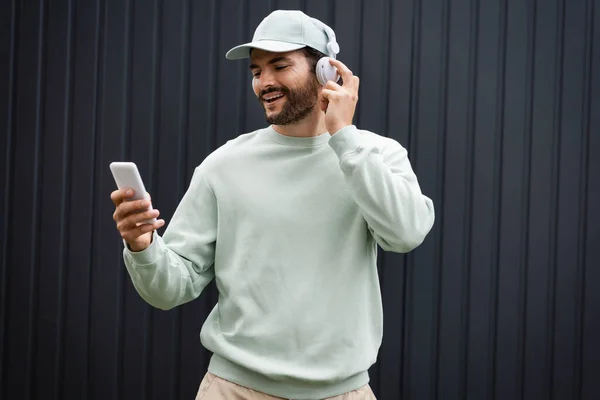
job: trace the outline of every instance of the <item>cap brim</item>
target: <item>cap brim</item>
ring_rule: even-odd
[[[243,44],[230,49],[226,54],[226,58],[232,60],[248,58],[250,55],[250,49],[255,48],[272,52],[286,52],[300,49],[307,46],[304,44],[297,44],[277,41],[265,40]]]

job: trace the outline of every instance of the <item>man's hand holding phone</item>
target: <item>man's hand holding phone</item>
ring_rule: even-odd
[[[147,248],[152,242],[152,232],[165,224],[165,221],[161,219],[149,224],[145,222],[158,217],[160,213],[157,209],[148,209],[151,204],[149,193],[148,199],[136,200],[128,200],[135,196],[133,190],[129,189],[127,190],[116,190],[111,193],[111,199],[116,207],[113,218],[122,237],[129,246],[132,251],[141,251]]]

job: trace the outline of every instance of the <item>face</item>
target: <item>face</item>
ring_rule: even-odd
[[[302,51],[296,51],[284,53],[276,53],[253,49],[251,53],[251,63],[250,67],[253,77],[253,90],[264,109],[267,122],[276,125],[287,125],[300,121],[311,113],[317,103],[320,86],[314,74],[309,71],[309,64]]]

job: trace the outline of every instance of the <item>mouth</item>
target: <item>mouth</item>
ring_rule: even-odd
[[[271,105],[278,102],[285,97],[285,93],[271,93],[273,94],[268,94],[262,97],[264,103],[270,105]]]

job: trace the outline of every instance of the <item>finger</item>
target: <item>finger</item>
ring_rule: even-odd
[[[117,222],[117,229],[122,232],[124,231],[128,231],[134,228],[148,220],[155,218],[157,218],[160,214],[159,210],[155,209],[134,214],[122,219]]]
[[[124,200],[133,196],[133,191],[131,190],[116,190],[111,193],[111,199],[116,206],[117,206],[124,201],[122,200]]]
[[[132,225],[136,226],[143,223],[146,221],[156,218],[160,215],[160,211],[157,209],[153,209],[151,210],[150,210],[135,214],[133,214],[127,218],[127,219],[131,221]]]
[[[340,91],[344,88],[337,83],[332,81],[328,81],[324,87],[326,89],[332,90],[335,91]]]
[[[344,64],[340,61],[336,59],[330,58],[330,63],[335,67],[336,67],[343,80],[345,87],[347,82],[348,87],[353,85],[353,78],[352,80],[353,75],[352,71]]]
[[[155,223],[149,224],[145,224],[134,227],[132,229],[125,231],[121,233],[122,238],[127,241],[132,241],[136,239],[144,234],[158,229],[165,225],[165,221],[161,219],[156,221]]]
[[[337,92],[341,95],[348,94],[353,101],[358,101],[358,93],[359,79],[357,76],[353,76],[352,80],[352,85],[348,85],[343,87],[336,83],[332,81],[328,81],[324,87],[326,89],[332,90]]]
[[[327,89],[323,88],[321,94],[322,92],[322,96],[326,101],[330,102],[338,100],[341,96],[342,95],[338,92],[334,90]]]
[[[126,217],[129,224],[136,226],[144,221],[159,217],[160,211],[156,209],[150,209],[139,212],[133,213]]]
[[[121,220],[134,213],[138,213],[144,211],[145,211],[149,208],[151,204],[149,200],[138,200],[134,201],[128,202],[123,202],[117,207],[116,214],[117,220]]]

